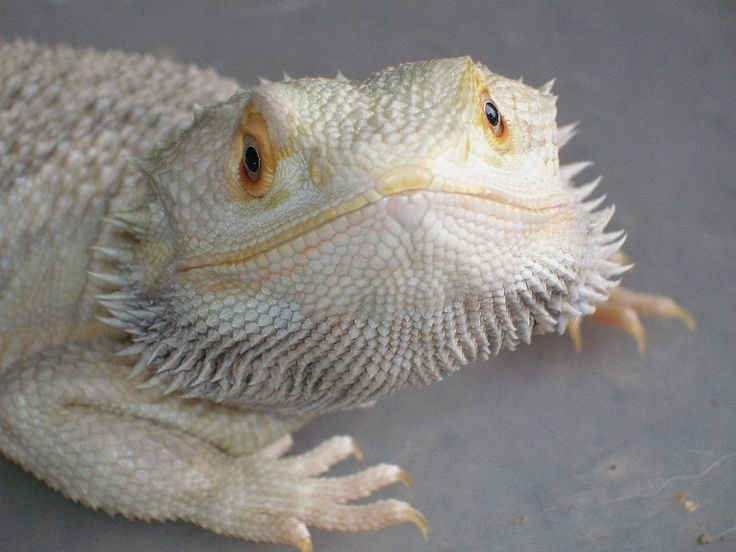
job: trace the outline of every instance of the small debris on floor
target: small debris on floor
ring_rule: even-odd
[[[701,506],[699,504],[690,498],[689,493],[683,491],[679,491],[674,495],[675,499],[680,506],[682,506],[685,511],[689,512],[693,512]]]

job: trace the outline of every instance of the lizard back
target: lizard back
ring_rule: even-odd
[[[193,102],[209,103],[225,99],[235,91],[236,84],[211,70],[203,70],[146,55],[41,46],[31,42],[0,43],[0,74],[4,85],[0,89],[0,367],[24,354],[62,340],[88,337],[107,330],[94,318],[99,284],[88,277],[88,270],[104,269],[102,256],[93,252],[90,246],[106,244],[115,239],[102,217],[141,202],[147,193],[144,176],[129,162],[129,158],[144,155],[153,148],[176,137],[179,131],[190,122]]]

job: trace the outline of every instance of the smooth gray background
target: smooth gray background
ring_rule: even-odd
[[[351,433],[365,446],[367,462],[396,461],[414,474],[414,489],[386,491],[411,501],[430,519],[434,536],[425,544],[411,525],[352,535],[312,531],[316,551],[639,551],[736,551],[736,530],[704,548],[694,543],[699,533],[719,534],[736,525],[736,187],[736,4],[732,2],[621,1],[608,3],[374,2],[266,0],[254,2],[96,2],[92,1],[0,2],[0,37],[150,51],[220,70],[247,85],[260,76],[333,75],[338,69],[356,79],[390,63],[468,53],[501,73],[539,84],[556,76],[561,123],[581,120],[581,133],[563,153],[563,160],[596,160],[586,176],[605,175],[603,187],[619,208],[613,224],[629,231],[626,250],[639,265],[625,278],[628,285],[674,296],[694,312],[701,326],[693,334],[674,322],[650,322],[650,350],[640,357],[630,337],[608,329],[585,327],[585,350],[577,356],[566,337],[542,337],[531,346],[468,369],[428,389],[417,389],[383,402],[375,409],[327,416],[297,435],[300,450],[336,433]],[[186,524],[144,524],[91,512],[60,497],[8,462],[0,460],[0,551],[277,551],[285,547],[250,544],[213,535]],[[687,491],[701,508],[688,514],[673,498],[677,491]]]

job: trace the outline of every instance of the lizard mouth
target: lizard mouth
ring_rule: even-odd
[[[439,197],[456,197],[466,208],[475,205],[485,205],[483,212],[495,217],[525,224],[542,225],[556,215],[560,210],[569,205],[569,200],[561,194],[532,199],[492,190],[486,185],[464,182],[434,175],[427,168],[410,166],[394,170],[378,178],[376,186],[335,207],[329,208],[305,220],[297,222],[267,240],[232,254],[226,254],[214,260],[211,255],[206,258],[194,257],[178,269],[182,272],[208,268],[213,269],[230,267],[247,262],[291,241],[304,236],[343,217],[347,217],[383,200],[395,196],[408,196],[416,193],[435,194]]]
[[[537,212],[541,215],[549,214],[558,208],[567,204],[568,200],[560,193],[539,197],[530,198],[504,191],[491,189],[486,183],[480,184],[434,174],[430,170],[420,166],[399,167],[378,179],[377,191],[382,197],[414,191],[439,192],[468,196],[493,202],[506,207],[532,214]]]

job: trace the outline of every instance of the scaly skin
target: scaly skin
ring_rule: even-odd
[[[0,184],[0,451],[66,495],[94,508],[148,520],[184,519],[223,534],[311,549],[307,525],[351,532],[409,521],[428,534],[424,517],[403,501],[384,500],[362,505],[345,504],[395,482],[409,483],[406,472],[385,463],[342,478],[317,477],[348,456],[361,454],[349,437],[337,437],[300,456],[285,457],[293,431],[318,413],[367,404],[403,388],[437,380],[467,362],[530,341],[532,334],[564,329],[604,301],[626,267],[616,258],[623,234],[603,232],[612,212],[586,199],[594,186],[574,187],[571,180],[580,166],[559,167],[558,149],[574,131],[555,127],[555,96],[497,75],[468,57],[413,63],[382,70],[362,82],[339,78],[287,80],[237,92],[234,83],[215,74],[143,56],[44,47],[20,42],[0,46]],[[681,310],[658,312],[656,300],[620,293],[598,316],[613,325],[635,313],[685,316]]]

